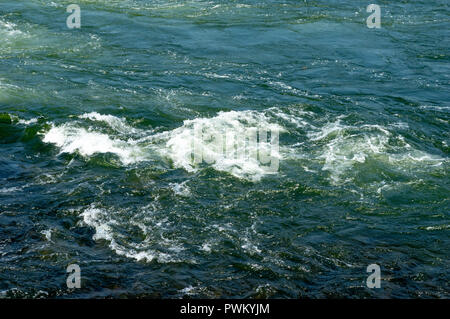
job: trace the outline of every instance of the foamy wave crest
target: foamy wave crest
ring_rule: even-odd
[[[2,35],[8,37],[13,37],[18,35],[22,35],[24,33],[21,31],[16,29],[17,26],[13,23],[0,20],[0,35]]]
[[[320,152],[316,157],[324,161],[323,168],[331,173],[330,177],[333,183],[337,183],[344,182],[352,177],[347,173],[355,167],[355,165],[365,163],[369,160],[382,162],[387,165],[391,164],[398,170],[408,171],[412,168],[418,169],[422,167],[443,165],[446,159],[436,155],[432,155],[420,150],[415,149],[405,141],[403,137],[399,133],[394,134],[386,127],[379,125],[368,125],[354,126],[342,124],[340,118],[336,121],[328,124],[317,130],[308,132],[308,136],[311,143],[315,143],[321,145]]]
[[[61,148],[61,153],[73,153],[77,152],[83,156],[90,156],[97,153],[112,153],[118,156],[123,164],[130,164],[145,160],[145,153],[137,144],[134,140],[130,140],[126,141],[112,138],[105,134],[85,129],[74,125],[74,124],[67,123],[62,125],[53,127],[44,135],[43,142],[47,143],[51,143]]]
[[[120,133],[127,134],[141,134],[142,131],[131,126],[127,124],[126,120],[112,115],[106,115],[100,114],[96,112],[89,112],[91,113],[86,113],[79,116],[79,118],[84,119],[88,119],[92,121],[98,121],[106,123],[110,127],[114,130]]]
[[[192,120],[186,120],[182,126],[173,130],[155,134],[153,130],[141,130],[134,128],[127,123],[125,119],[93,112],[77,116],[81,120],[85,120],[105,123],[116,132],[118,136],[114,136],[101,132],[99,127],[86,129],[77,121],[54,126],[44,134],[43,142],[54,144],[61,149],[61,153],[72,153],[77,152],[83,156],[91,156],[97,153],[115,153],[125,165],[160,157],[170,159],[176,168],[182,168],[190,172],[196,172],[202,167],[209,166],[219,171],[227,172],[237,177],[255,181],[260,180],[262,176],[277,172],[279,161],[282,157],[278,147],[278,134],[285,130],[276,123],[271,123],[265,114],[254,111],[231,111],[221,112],[213,118],[200,118]],[[250,144],[249,136],[255,137]],[[197,156],[200,152],[201,161]],[[197,128],[201,131],[198,136]]]
[[[227,172],[237,177],[256,181],[266,174],[273,173],[263,161],[256,156],[249,156],[257,153],[261,154],[263,150],[271,155],[271,161],[278,161],[281,157],[278,148],[274,148],[271,142],[261,140],[257,143],[246,143],[245,138],[251,130],[261,128],[268,132],[283,132],[283,128],[277,124],[269,122],[269,120],[264,114],[253,111],[231,111],[229,112],[220,112],[214,118],[201,118],[184,121],[183,126],[173,130],[163,136],[167,140],[164,148],[160,150],[163,155],[168,157],[172,160],[175,167],[179,167],[191,172],[197,171],[201,165],[207,163],[216,170]],[[200,163],[195,158],[199,151],[202,155],[204,160]]]

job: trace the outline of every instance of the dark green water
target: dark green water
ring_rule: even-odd
[[[382,28],[367,29],[366,1],[180,1],[108,0],[58,1],[54,0],[0,1],[0,297],[208,297],[340,297],[405,298],[450,297],[449,264],[450,46],[450,12],[447,1],[376,1],[382,7]],[[257,126],[279,127],[280,160],[278,174],[266,174],[257,166],[235,161],[209,165],[192,163],[186,138],[199,122],[211,133],[222,131],[240,133]],[[66,266],[75,263],[81,266],[82,289],[66,288]],[[366,267],[373,262],[381,266],[381,289],[366,288]],[[82,29],[68,29],[66,7],[74,2],[81,6]]]

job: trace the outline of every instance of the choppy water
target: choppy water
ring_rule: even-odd
[[[382,29],[370,29],[365,26],[367,1],[172,1],[164,0],[0,1],[0,8],[0,296],[5,297],[253,297],[449,297],[449,158],[450,152],[449,29],[450,11],[446,0],[382,2]],[[280,160],[278,174],[265,174],[258,165],[223,161],[215,165],[192,164],[186,139],[197,122],[204,125],[210,134],[222,130],[238,133],[259,125],[279,127]],[[82,289],[66,289],[66,266],[75,262],[81,266]],[[374,262],[382,268],[382,289],[366,288],[366,267]],[[82,29],[68,29],[66,7],[75,1],[82,10]]]

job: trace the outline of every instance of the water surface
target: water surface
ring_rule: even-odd
[[[382,9],[382,28],[368,29],[365,1],[245,1],[91,0],[77,1],[82,11],[82,29],[68,29],[66,7],[74,1],[29,0],[0,2],[0,297],[47,297],[203,297],[296,298],[300,297],[399,298],[449,298],[449,190],[450,121],[449,60],[449,7],[445,0],[388,2],[378,1]],[[278,174],[265,174],[258,165],[246,166],[237,161],[221,165],[194,164],[190,160],[189,145],[182,140],[192,133],[195,123],[204,125],[208,133],[228,131],[239,133],[258,126],[280,127],[280,161]],[[374,262],[382,268],[382,289],[366,288],[366,267]],[[82,289],[66,288],[66,266],[79,263],[82,273]]]

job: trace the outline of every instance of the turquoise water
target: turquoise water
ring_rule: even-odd
[[[367,1],[172,1],[164,0],[2,1],[0,8],[0,297],[45,297],[207,297],[291,298],[306,297],[405,298],[450,297],[449,276],[449,157],[450,153],[449,28],[450,12],[447,1],[377,1],[382,10],[380,30],[366,27]],[[259,126],[279,128],[279,168],[276,174],[267,174],[257,165],[222,160],[214,164],[191,162],[189,139],[196,124],[203,124],[208,133],[229,132],[238,134]],[[66,7],[75,1],[81,8],[81,29],[66,28]],[[75,263],[81,267],[82,289],[68,289],[66,267]],[[381,267],[381,289],[366,288],[367,265],[375,263]]]

